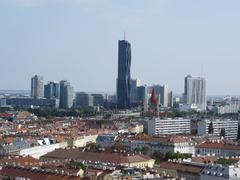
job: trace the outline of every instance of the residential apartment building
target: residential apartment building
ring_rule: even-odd
[[[240,179],[240,169],[239,164],[237,165],[228,166],[216,165],[210,165],[210,164],[206,166],[205,167],[201,172],[201,180],[236,180]]]
[[[190,139],[190,138],[178,136],[136,136],[138,137],[131,138],[127,138],[123,141],[125,146],[128,150],[135,151],[135,150],[140,148],[147,147],[148,151],[149,154],[153,154],[155,152],[159,152],[163,154],[165,154],[168,152],[172,152],[177,153],[175,152],[186,153],[195,154],[195,142]]]
[[[204,119],[199,121],[197,127],[198,135],[205,135],[209,134],[209,129],[210,123],[212,123],[213,131],[213,133],[211,134],[219,136],[222,129],[223,130],[225,131],[225,138],[231,139],[235,140],[237,138],[238,126],[238,120],[232,119],[211,119],[213,120],[208,119]]]
[[[196,153],[196,155],[205,156],[210,156],[225,157],[240,156],[240,146],[236,145],[220,143],[210,143],[206,142],[201,144],[200,144],[195,147]]]
[[[160,135],[179,134],[190,134],[191,132],[191,120],[186,118],[179,118],[173,119],[169,118],[163,119],[158,118],[154,118],[149,120],[148,121],[148,134],[151,135]]]

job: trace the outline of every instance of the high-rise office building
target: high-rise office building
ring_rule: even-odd
[[[138,102],[137,95],[138,97],[138,93],[137,90],[138,92],[138,87],[139,87],[141,83],[140,84],[140,79],[131,79],[130,84],[130,88],[131,86],[130,91],[130,103],[133,104],[137,103]]]
[[[160,99],[160,104],[164,107],[168,107],[169,99],[168,101],[169,97],[168,86],[166,85],[162,85],[164,86],[160,86],[160,93],[159,91]]]
[[[76,93],[75,107],[76,106],[78,108],[84,108],[93,107],[94,105],[94,103],[93,96],[89,94],[82,92],[78,92],[80,93]]]
[[[168,94],[168,107],[173,107],[173,92],[171,90]]]
[[[60,92],[60,90],[59,83],[54,82],[50,82],[44,86],[44,97],[48,99],[54,99],[59,98]]]
[[[41,76],[35,75],[35,76],[31,78],[31,97],[36,98],[34,99],[39,99],[44,97],[44,84],[43,77]]]
[[[104,98],[103,94],[92,94],[93,98],[93,105],[97,107],[98,106],[103,106],[104,104]]]
[[[184,98],[185,104],[190,105],[194,105],[200,110],[206,110],[206,81],[204,78],[198,77],[193,77],[190,75],[189,74],[186,78],[185,76],[184,96]]]
[[[166,85],[160,86],[162,85],[154,85],[150,87],[149,88],[149,92],[150,90],[149,94],[152,90],[153,89],[154,89],[156,94],[160,96],[160,105],[163,107],[171,107],[172,105],[172,92],[169,92],[168,86]]]
[[[73,88],[70,84],[70,83],[65,80],[61,80],[63,81],[60,81],[60,108],[67,109],[72,107],[73,105]]]
[[[141,86],[137,87],[137,99],[138,101],[141,105],[142,106],[142,110],[143,112],[147,112],[148,108],[148,99],[147,86],[145,85],[143,86]]]
[[[118,45],[118,69],[117,88],[117,107],[121,109],[125,109],[130,107],[130,93],[131,89],[130,86],[131,76],[130,72],[131,64],[131,45],[128,41],[124,40],[119,40]]]

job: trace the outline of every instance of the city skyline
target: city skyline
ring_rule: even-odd
[[[101,1],[91,0],[87,1],[79,0],[69,2],[61,1],[20,0],[12,0],[8,1],[1,1],[0,12],[0,21],[1,25],[0,36],[2,40],[0,44],[2,51],[0,55],[0,66],[3,67],[0,78],[1,89],[24,90],[29,90],[29,77],[35,74],[42,75],[46,81],[67,79],[77,91],[106,92],[104,91],[116,92],[117,64],[117,40],[122,39],[125,30],[127,38],[132,44],[132,77],[141,79],[142,83],[147,85],[158,84],[166,84],[175,93],[179,94],[184,92],[183,79],[187,74],[204,77],[207,81],[207,95],[239,95],[240,89],[238,78],[234,78],[238,71],[240,55],[237,48],[239,40],[239,25],[236,23],[240,16],[238,9],[239,2],[224,3],[224,1],[203,1],[199,2],[189,1],[185,2],[159,1],[139,1],[139,3],[124,1]]]

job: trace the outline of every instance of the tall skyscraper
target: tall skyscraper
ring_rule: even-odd
[[[185,79],[184,96],[185,104],[190,105],[194,105],[200,110],[206,110],[206,81],[204,78],[198,77],[193,77],[190,75],[186,76]]]
[[[60,90],[59,83],[54,82],[50,82],[44,86],[44,97],[48,99],[54,99],[59,98],[60,92]]]
[[[138,88],[141,84],[140,79],[131,79],[130,84],[130,88],[131,86],[130,91],[130,103],[133,104],[138,102],[137,96],[139,95],[137,94]]]
[[[73,87],[69,85],[71,84],[65,80],[61,80],[63,81],[60,81],[60,108],[65,109],[71,108],[73,105]]]
[[[166,85],[160,86],[162,85],[154,85],[150,87],[149,90],[149,91],[153,91],[151,90],[154,89],[156,94],[160,96],[160,104],[162,107],[166,107],[170,106],[171,107],[172,96],[172,92],[169,92],[168,86]]]
[[[160,93],[160,104],[164,107],[168,107],[168,104],[169,100],[168,102],[169,97],[168,86],[166,85],[162,85],[164,86],[160,86],[160,90],[159,95]]]
[[[142,112],[145,112],[143,113],[147,112],[148,108],[148,98],[147,87],[145,84],[144,86],[140,86],[136,88],[138,89],[137,98],[138,102],[141,104],[142,108]]]
[[[44,84],[43,77],[41,76],[35,75],[35,76],[31,78],[31,97],[36,98],[34,99],[39,99],[44,97]]]
[[[118,45],[118,69],[117,88],[117,107],[121,109],[125,109],[130,107],[130,93],[131,89],[130,85],[131,77],[130,71],[131,65],[131,45],[128,41],[124,40],[119,40]]]

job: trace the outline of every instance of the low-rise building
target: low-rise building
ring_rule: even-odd
[[[206,165],[202,172],[201,173],[201,180],[236,180],[240,179],[240,169],[239,165],[224,166],[220,165]]]
[[[146,155],[138,154],[122,154],[118,153],[96,152],[84,152],[78,149],[73,148],[71,149],[56,149],[55,151],[48,153],[40,158],[43,161],[47,161],[60,160],[58,161],[74,160],[82,163],[87,166],[91,167],[100,168],[113,168],[117,166],[133,167],[140,168],[140,169],[148,167],[152,168],[154,164],[155,160]]]
[[[194,142],[189,138],[181,136],[140,136],[142,135],[132,138],[125,138],[123,142],[127,149],[133,151],[137,149],[142,149],[143,147],[147,147],[149,155],[155,152],[159,152],[163,154],[165,154],[168,152],[175,152],[184,153],[195,154],[195,142]]]
[[[27,98],[7,98],[6,100],[6,104],[14,107],[30,107],[32,106],[45,107],[58,108],[59,106],[59,100],[57,99],[43,99]]]
[[[200,144],[195,147],[196,151],[196,155],[205,156],[212,156],[225,157],[236,156],[240,156],[240,146],[238,145],[227,144],[221,143],[210,143],[206,142],[201,144]]]
[[[158,173],[159,173],[165,176],[172,177],[178,177],[179,179],[194,180],[200,180],[200,172],[203,170],[204,166],[205,165],[197,164],[190,164],[186,163],[168,162],[162,162],[159,167],[155,167]]]
[[[57,172],[53,169],[54,170],[47,170],[35,168],[14,167],[9,166],[5,167],[3,167],[0,171],[0,178],[3,179],[9,179],[28,180],[30,179],[35,180],[41,180],[39,179],[45,180],[49,179],[66,180],[81,180],[82,178],[75,176],[75,177],[71,175],[67,172]]]

